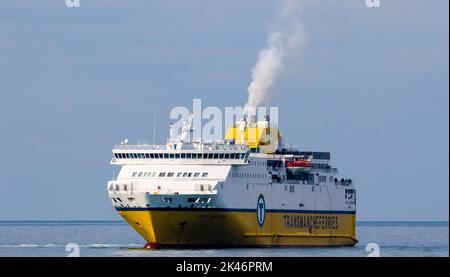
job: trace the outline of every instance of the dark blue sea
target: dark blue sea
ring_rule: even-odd
[[[123,256],[127,257],[144,256],[235,256],[239,257],[270,256],[363,256],[371,255],[388,256],[449,256],[449,227],[448,222],[357,222],[357,236],[359,243],[352,247],[293,248],[247,248],[225,249],[167,249],[145,250],[141,249],[146,242],[125,222],[117,221],[0,221],[0,256],[47,256],[62,257],[70,255],[89,256]]]

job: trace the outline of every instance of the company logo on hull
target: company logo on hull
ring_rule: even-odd
[[[258,224],[261,228],[262,227],[264,226],[265,218],[265,202],[263,194],[260,194],[258,198],[257,205],[257,214]]]

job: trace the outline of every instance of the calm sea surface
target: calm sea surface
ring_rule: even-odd
[[[370,243],[376,243],[379,247],[380,256],[449,256],[449,227],[448,222],[359,222],[357,226],[357,236],[359,243],[353,247],[296,248],[262,248],[210,249],[198,249],[184,250],[168,249],[146,250],[141,249],[145,242],[135,231],[124,222],[108,221],[0,221],[0,256],[67,256],[70,252],[66,252],[66,245],[70,243],[78,244],[80,256],[176,256],[238,256],[242,257],[251,256],[367,256],[366,245]]]

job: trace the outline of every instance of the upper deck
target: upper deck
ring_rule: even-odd
[[[144,144],[134,145],[123,144],[114,146],[113,153],[114,156],[110,163],[119,165],[128,164],[150,164],[154,163],[163,164],[175,163],[186,164],[196,163],[209,164],[248,164],[249,148],[244,145],[237,145],[222,143],[217,143],[213,144],[181,144],[151,145]]]

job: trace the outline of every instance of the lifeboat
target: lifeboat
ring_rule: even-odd
[[[300,160],[292,161],[287,161],[286,164],[286,169],[295,175],[299,175],[311,171],[311,161],[306,159],[298,159]]]

